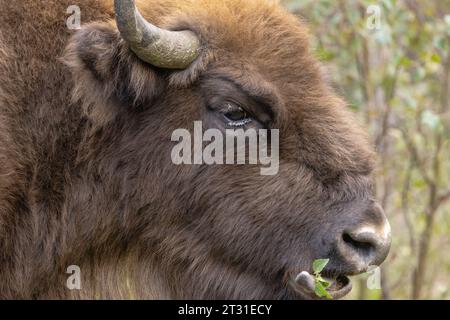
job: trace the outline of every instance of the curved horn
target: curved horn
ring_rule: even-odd
[[[192,32],[187,30],[183,31],[171,31],[162,29],[155,26],[145,20],[140,13],[137,8],[134,0],[114,0],[117,25],[120,32],[124,40],[129,44],[131,49],[140,59],[157,67],[171,69],[186,69],[199,55],[200,42],[197,36]]]

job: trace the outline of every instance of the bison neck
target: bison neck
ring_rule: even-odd
[[[74,299],[170,299],[172,297],[158,268],[150,262],[137,261],[136,255],[129,255],[127,256],[111,256],[110,258],[101,260],[91,259],[85,261],[80,265],[81,279],[79,289],[75,288],[71,290],[69,288],[73,282],[71,278],[76,274],[74,272],[65,275],[66,280],[65,283],[66,287],[64,291],[68,294],[66,297]]]

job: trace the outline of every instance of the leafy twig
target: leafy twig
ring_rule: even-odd
[[[328,287],[330,287],[331,283],[322,278],[321,273],[330,260],[328,259],[318,259],[313,261],[313,269],[315,280],[315,294],[319,297],[325,297],[328,299],[333,299],[332,297],[327,290]]]

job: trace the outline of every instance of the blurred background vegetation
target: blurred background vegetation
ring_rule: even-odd
[[[449,105],[450,89],[450,0],[380,0],[376,1],[354,0],[281,0],[285,6],[309,24],[313,36],[311,41],[318,57],[324,62],[335,88],[358,114],[362,123],[368,127],[380,157],[379,169],[376,174],[377,194],[391,222],[393,238],[391,253],[381,269],[381,290],[369,290],[366,284],[367,275],[355,279],[353,292],[349,298],[356,299],[450,299],[450,109]]]

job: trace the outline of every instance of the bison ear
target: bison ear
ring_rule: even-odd
[[[81,103],[85,112],[92,120],[103,123],[107,122],[128,108],[144,108],[151,104],[152,100],[161,93],[166,82],[156,69],[138,59],[129,49],[121,37],[115,25],[108,23],[94,23],[85,26],[72,37],[66,49],[63,61],[71,70],[74,82],[73,97],[74,102]]]

